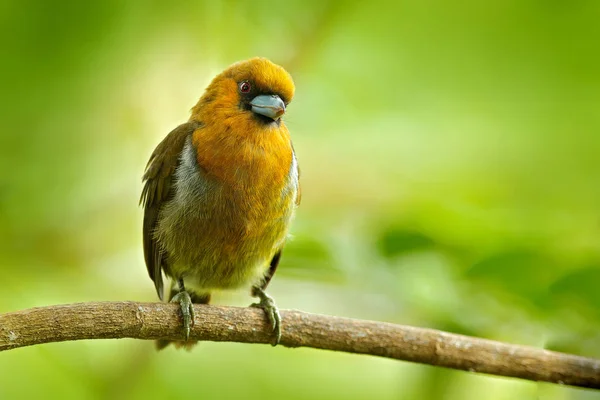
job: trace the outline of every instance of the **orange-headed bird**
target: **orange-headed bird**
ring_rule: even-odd
[[[146,266],[160,298],[164,297],[162,272],[172,279],[169,301],[180,303],[186,339],[194,322],[193,303],[208,304],[212,290],[249,287],[260,302],[254,305],[264,309],[275,333],[274,344],[278,343],[281,335],[280,316],[273,299],[264,292],[278,265],[295,209],[300,200],[299,170],[288,129],[281,118],[293,97],[295,88],[291,76],[281,67],[263,58],[252,58],[232,65],[214,78],[192,110],[190,120],[171,131],[152,153],[143,178],[145,182],[140,201],[144,208],[143,243]],[[158,349],[166,346],[169,341],[158,341]],[[185,347],[191,347],[194,342],[186,342]]]

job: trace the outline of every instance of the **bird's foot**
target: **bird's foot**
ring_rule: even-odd
[[[262,289],[258,287],[254,287],[253,293],[256,297],[260,298],[260,302],[251,304],[250,307],[262,308],[264,311],[272,327],[275,336],[272,345],[275,346],[280,342],[281,336],[281,317],[278,309],[275,304],[274,299],[270,296]]]
[[[184,290],[182,290],[173,297],[170,302],[173,303],[179,303],[181,310],[186,341],[188,340],[191,328],[194,324],[195,314],[191,298],[188,292]]]

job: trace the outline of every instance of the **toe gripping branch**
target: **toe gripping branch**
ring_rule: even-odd
[[[253,289],[253,296],[260,298],[260,302],[251,304],[251,307],[261,308],[263,309],[270,324],[274,333],[274,339],[271,345],[276,346],[280,342],[281,336],[281,317],[278,309],[275,303],[273,298],[266,293],[261,287],[255,286]]]
[[[186,290],[184,284],[183,279],[178,279],[179,292],[169,301],[172,303],[179,303],[181,310],[186,341],[188,340],[191,328],[194,324],[195,316],[193,305],[190,294]]]

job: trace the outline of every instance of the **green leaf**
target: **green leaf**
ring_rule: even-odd
[[[469,279],[487,282],[499,287],[511,293],[519,295],[534,301],[545,299],[545,294],[551,278],[552,272],[556,270],[556,265],[540,254],[529,250],[514,249],[499,253],[494,254],[475,263],[465,272],[465,277]]]
[[[428,250],[436,246],[433,239],[417,231],[394,227],[384,232],[378,240],[377,246],[381,254],[386,257],[390,258],[409,253],[419,251]]]
[[[549,289],[550,294],[555,301],[560,301],[560,299],[572,299],[583,302],[588,305],[592,309],[600,311],[600,265],[594,264],[577,270],[562,277],[552,284]]]

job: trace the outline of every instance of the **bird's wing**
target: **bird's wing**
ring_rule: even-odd
[[[163,290],[162,269],[166,258],[159,244],[154,236],[158,221],[159,213],[163,204],[173,196],[173,184],[174,174],[179,163],[179,159],[187,138],[201,125],[196,122],[188,122],[179,126],[169,133],[161,143],[156,147],[149,160],[143,177],[144,185],[139,203],[144,207],[143,236],[143,244],[145,261],[150,277],[154,282],[159,298],[163,300]]]
[[[302,193],[301,189],[300,176],[300,169],[298,166],[298,180],[297,193],[295,202],[296,206],[299,206],[301,202]]]
[[[292,150],[297,172],[297,178],[298,182],[297,185],[297,192],[295,202],[296,206],[299,206],[301,202],[301,198],[302,196],[300,180],[301,172],[296,156],[295,151],[292,144]]]
[[[271,260],[269,268],[264,277],[264,280],[261,287],[264,291],[268,285],[273,277],[276,271],[280,261],[282,253],[282,249],[279,249],[275,254]],[[295,161],[297,171],[298,181],[297,192],[295,202],[296,206],[300,205],[301,199],[300,173],[300,169],[297,162],[296,157],[294,151],[293,156]]]

